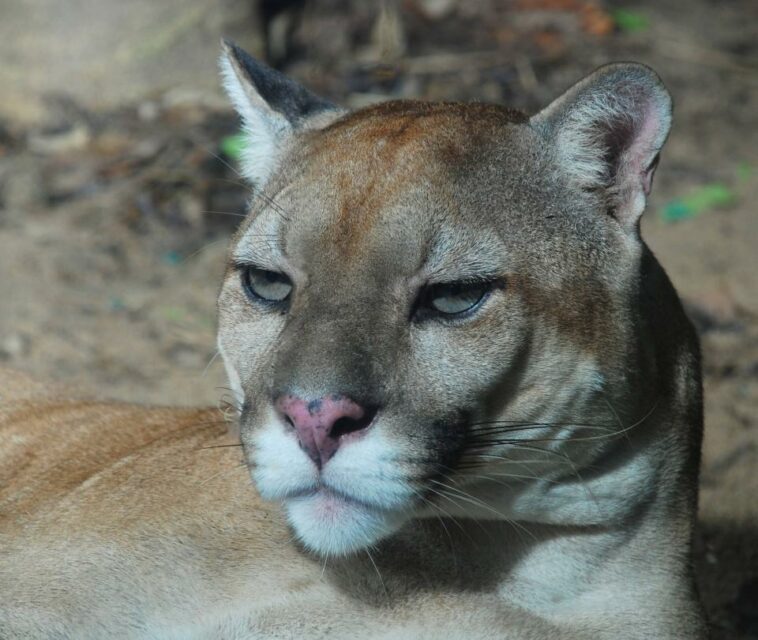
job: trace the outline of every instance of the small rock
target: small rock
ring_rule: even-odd
[[[106,131],[97,136],[93,142],[92,148],[96,153],[107,156],[116,156],[123,153],[131,147],[134,143],[133,139],[124,133],[110,131]]]
[[[0,358],[5,359],[17,359],[27,354],[29,349],[30,343],[28,337],[17,333],[12,333],[4,338],[0,346]]]
[[[429,19],[434,20],[438,20],[446,18],[454,12],[458,4],[458,0],[418,0],[418,6],[422,13]]]
[[[140,120],[144,122],[153,122],[160,116],[160,106],[154,101],[146,101],[139,104],[137,108],[137,115]]]
[[[51,205],[56,205],[80,196],[95,192],[100,187],[93,167],[85,163],[79,163],[60,168],[50,173],[47,182],[47,202]]]
[[[157,138],[146,138],[136,143],[130,153],[136,158],[140,160],[148,160],[153,158],[160,152],[164,145],[164,140]]]
[[[178,197],[178,202],[182,217],[192,228],[199,228],[203,226],[205,217],[202,202],[199,198],[191,194],[183,194]]]
[[[30,150],[43,155],[56,155],[78,150],[85,148],[89,142],[91,137],[89,130],[83,123],[77,123],[76,124],[56,129],[32,133],[28,136],[27,143]]]

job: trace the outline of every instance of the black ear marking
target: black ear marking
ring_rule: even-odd
[[[279,167],[290,141],[303,132],[323,129],[346,112],[334,106],[281,73],[256,60],[242,49],[230,41],[222,41],[222,53],[219,62],[223,87],[242,121],[245,142],[239,163],[244,176],[259,188],[263,187]]]
[[[304,118],[325,111],[334,110],[338,108],[330,102],[318,96],[280,72],[255,59],[244,50],[228,39],[224,39],[222,43],[225,49],[244,73],[263,99],[267,102],[270,107],[284,116],[293,124]]]

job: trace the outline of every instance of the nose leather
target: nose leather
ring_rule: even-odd
[[[370,424],[373,417],[373,413],[343,394],[332,394],[311,401],[288,394],[276,399],[275,406],[287,423],[293,427],[301,447],[316,464],[320,468],[333,457],[343,441],[353,435],[365,430]]]

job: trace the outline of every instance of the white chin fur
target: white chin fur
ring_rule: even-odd
[[[381,539],[397,531],[411,514],[414,489],[395,468],[393,446],[376,430],[359,441],[345,444],[327,464],[322,475],[299,446],[293,432],[286,431],[270,407],[262,418],[263,425],[254,436],[251,465],[253,478],[260,494],[266,500],[283,501],[289,521],[301,543],[312,552],[328,556],[345,555],[371,546]]]
[[[314,495],[290,499],[285,502],[288,519],[301,543],[312,552],[326,556],[342,556],[370,547],[381,539],[393,533],[401,526],[403,519],[399,513],[380,511],[329,492],[320,492]]]

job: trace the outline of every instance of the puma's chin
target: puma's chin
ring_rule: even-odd
[[[328,489],[320,489],[314,493],[285,500],[285,504],[289,521],[301,543],[312,552],[326,556],[341,556],[367,548],[399,529],[404,519],[399,512],[380,509]]]

